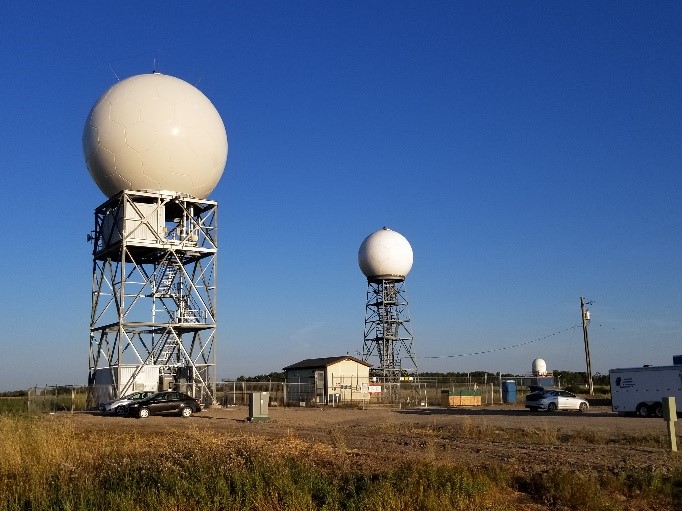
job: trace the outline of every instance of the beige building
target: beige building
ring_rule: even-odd
[[[347,355],[334,357],[307,359],[283,368],[285,372],[287,394],[286,399],[287,403],[326,404],[336,404],[367,401],[370,397],[370,386],[369,371],[371,364]]]

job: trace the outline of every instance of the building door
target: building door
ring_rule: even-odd
[[[315,371],[315,394],[317,403],[324,403],[325,391],[325,371]]]

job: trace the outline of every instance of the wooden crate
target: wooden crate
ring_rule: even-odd
[[[454,391],[446,390],[441,390],[441,405],[445,407],[468,406],[481,406],[481,399],[480,390],[476,389],[475,390],[467,389],[455,389]]]

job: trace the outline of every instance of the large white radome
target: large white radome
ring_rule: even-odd
[[[203,199],[214,189],[221,177],[227,160],[228,147],[226,130],[218,111],[205,95],[189,83],[171,76],[155,73],[134,76],[117,83],[105,92],[92,108],[85,125],[83,136],[84,155],[90,174],[103,193],[110,197],[123,190],[165,190],[188,194]]]
[[[404,279],[411,269],[413,262],[413,250],[405,237],[385,227],[368,236],[361,245],[358,254],[358,260],[360,268],[365,276],[369,279],[385,278],[390,279]]]

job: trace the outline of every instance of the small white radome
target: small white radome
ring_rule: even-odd
[[[540,358],[535,358],[532,363],[532,372],[533,376],[546,376],[548,371],[547,370],[547,365],[544,360]]]

